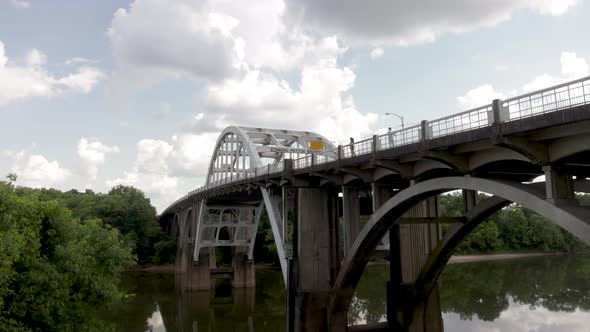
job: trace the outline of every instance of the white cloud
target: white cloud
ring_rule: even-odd
[[[208,133],[195,135],[190,133],[183,133],[173,136],[173,148],[170,155],[171,174],[175,176],[182,176],[200,178],[205,178],[211,158],[219,133]]]
[[[295,90],[289,83],[261,70],[248,70],[243,78],[227,80],[221,83],[209,85],[202,98],[202,103],[206,111],[204,115],[193,121],[192,132],[216,132],[229,125],[255,126],[260,127],[308,130],[318,132],[334,140],[344,140],[351,136],[357,137],[370,134],[377,121],[377,115],[370,113],[362,114],[355,108],[353,100],[348,91],[354,86],[355,74],[351,68],[338,66],[337,57],[343,50],[338,44],[336,38],[326,38],[319,42],[314,56],[309,58],[301,70],[301,78]],[[349,125],[350,132],[344,132],[343,128],[336,125]]]
[[[70,59],[69,59],[64,62],[67,65],[77,65],[81,64],[98,63],[98,61],[81,57],[74,57]]]
[[[590,71],[590,67],[584,58],[580,57],[575,52],[561,52],[560,57],[561,71],[561,76],[556,76],[549,74],[541,74],[522,86],[521,93],[526,93],[550,87],[564,82],[574,80],[589,75]],[[458,104],[464,109],[468,109],[489,104],[495,98],[503,99],[507,96],[512,96],[516,95],[520,92],[516,90],[505,93],[495,90],[495,88],[489,84],[484,84],[469,91],[463,96],[457,97]]]
[[[561,72],[563,76],[567,79],[574,79],[589,75],[589,68],[588,64],[584,58],[579,57],[573,52],[562,52],[560,57],[561,65]]]
[[[97,176],[98,172],[98,167],[104,163],[106,154],[113,153],[119,153],[119,148],[116,146],[108,146],[96,140],[90,141],[86,138],[81,138],[78,143],[77,150],[78,156],[83,160],[87,167],[87,171],[89,176],[91,180],[95,180]]]
[[[496,25],[511,18],[515,11],[529,9],[545,15],[562,15],[576,4],[576,0],[505,0],[483,1],[452,0],[443,2],[438,0],[406,1],[374,0],[369,7],[364,1],[350,0],[326,0],[322,1],[306,0],[287,0],[286,19],[292,24],[305,26],[326,35],[337,34],[348,42],[365,45],[390,44],[403,46],[433,41],[443,34],[450,33],[459,33]]]
[[[153,204],[160,212],[172,202],[187,192],[203,184],[207,172],[213,149],[217,140],[219,133],[210,133],[197,135],[188,133],[181,133],[173,136],[170,142],[152,139],[142,139],[137,144],[137,154],[132,168],[128,171],[124,172],[124,176],[106,181],[106,186],[114,186],[120,184],[135,186],[144,191],[151,199]]]
[[[530,0],[530,6],[538,11],[542,14],[547,14],[555,16],[561,15],[568,11],[569,9],[577,4],[578,0]]]
[[[534,79],[523,86],[523,92],[529,92],[542,89],[548,87],[561,83],[561,79],[552,76],[548,74],[544,74],[539,76],[538,76]]]
[[[497,91],[489,84],[485,84],[470,90],[464,96],[456,97],[460,107],[465,110],[475,108],[480,106],[489,105],[495,99],[504,99],[505,95]]]
[[[32,67],[37,67],[42,65],[46,63],[46,55],[36,49],[32,49],[28,54],[27,59],[27,64]]]
[[[181,193],[178,189],[179,183],[179,178],[169,175],[168,159],[173,147],[173,146],[162,140],[142,139],[137,144],[137,155],[135,161],[131,170],[124,173],[123,177],[105,181],[106,185],[110,187],[121,184],[134,186],[144,191],[150,198],[154,206],[160,211],[168,204],[175,199],[180,197]]]
[[[498,64],[494,66],[494,70],[498,72],[503,72],[507,70],[508,70],[508,66],[502,64]]]
[[[561,70],[561,76],[555,76],[548,74],[543,74],[537,77],[530,82],[524,85],[523,92],[528,92],[541,89],[586,76],[590,73],[588,64],[584,58],[578,57],[576,53],[572,52],[562,52],[560,56]]]
[[[233,75],[238,58],[235,42],[231,32],[237,24],[236,20],[227,15],[206,11],[206,4],[186,1],[164,2],[156,0],[137,0],[127,9],[119,9],[115,12],[108,33],[115,55],[121,65],[129,67],[133,70],[148,70],[152,75],[170,78],[185,76],[217,80]]]
[[[374,59],[372,60],[382,57],[384,54],[384,49],[380,47],[375,47],[377,48],[373,48],[370,54],[371,59]]]
[[[55,77],[48,73],[43,67],[46,61],[46,56],[41,51],[34,49],[28,53],[25,66],[19,66],[11,63],[6,55],[4,45],[0,40],[0,107],[14,101],[34,97],[49,97],[58,96],[68,92],[79,93],[89,93],[94,86],[106,76],[99,70],[92,67],[80,67],[77,72],[61,77]]]
[[[70,170],[62,167],[59,164],[57,160],[49,161],[42,155],[38,154],[29,154],[24,151],[21,151],[13,155],[13,163],[11,171],[17,174],[17,184],[36,188],[43,187],[52,187],[64,182],[71,174]]]
[[[230,125],[239,125],[316,131],[332,139],[342,139],[352,135],[356,137],[372,132],[369,127],[376,122],[376,114],[362,114],[356,110],[351,97],[342,95],[353,86],[355,75],[349,68],[344,68],[315,66],[303,68],[299,90],[293,90],[288,83],[255,70],[248,73],[244,79],[226,82],[222,85],[209,87],[204,103],[208,111],[196,124],[205,125],[204,129],[216,131]],[[352,131],[343,136],[340,128],[334,127],[335,123],[349,123],[354,118]],[[202,128],[197,127],[196,131]]]
[[[12,5],[17,8],[30,8],[30,3],[29,1],[19,0],[10,0]]]
[[[137,170],[142,173],[159,174],[164,174],[168,172],[167,159],[173,148],[173,146],[162,140],[142,139],[137,143],[138,152],[136,162]]]

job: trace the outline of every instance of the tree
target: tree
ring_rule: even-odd
[[[7,178],[9,182],[16,182],[17,178],[17,175],[14,173],[10,173],[5,177]]]
[[[95,312],[118,301],[122,295],[119,289],[119,273],[124,266],[133,264],[133,257],[130,249],[125,247],[119,232],[115,229],[106,226],[99,220],[77,221],[71,214],[58,200],[42,201],[32,192],[19,196],[11,184],[0,181],[0,268],[0,331],[47,331],[102,330],[105,326],[93,317]]]
[[[133,248],[140,264],[148,263],[152,262],[152,258],[156,251],[155,244],[162,240],[166,241],[165,237],[161,230],[156,217],[156,211],[144,193],[138,189],[130,186],[119,185],[111,189],[107,195],[99,200],[97,207],[97,217],[101,218],[104,222],[120,230],[125,237],[128,244]]]

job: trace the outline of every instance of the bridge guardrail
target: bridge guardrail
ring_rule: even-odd
[[[448,116],[428,122],[428,129],[427,138],[435,138],[448,135],[471,130],[487,126],[493,124],[492,105],[490,104]]]
[[[577,80],[565,83],[511,98],[502,101],[502,106],[505,110],[503,121],[512,121],[533,116],[556,111],[567,108],[573,107],[590,103],[590,77],[586,77]]]
[[[422,138],[429,139],[436,138],[489,126],[495,121],[508,122],[582,105],[590,104],[590,76],[500,101],[499,119],[494,119],[494,108],[493,103],[430,121],[425,121],[425,127],[421,124],[376,136],[346,145],[341,146],[337,149],[308,154],[303,157],[293,160],[293,169],[301,169],[342,159],[346,159],[379,151],[407,145],[419,142]],[[284,161],[248,170],[243,175],[230,178],[219,179],[191,191],[170,205],[169,208],[193,195],[220,185],[246,178],[254,178],[261,175],[279,173],[284,170]]]

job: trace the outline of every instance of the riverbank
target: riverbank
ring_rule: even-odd
[[[175,264],[165,264],[161,265],[155,265],[139,266],[135,266],[127,268],[124,269],[124,272],[141,272],[162,273],[174,273],[175,268]]]
[[[457,264],[471,262],[515,259],[540,256],[571,255],[590,254],[585,252],[577,253],[553,252],[531,252],[527,253],[514,253],[492,254],[468,255],[455,255],[450,258],[448,264]],[[163,273],[173,273],[175,268],[175,264],[166,264],[164,265],[136,266],[123,270],[126,272],[140,272]],[[273,269],[279,267],[266,263],[256,264],[256,269]],[[375,261],[369,262],[370,265],[377,264],[387,264],[385,260]]]
[[[469,255],[455,255],[450,258],[448,264],[455,264],[471,262],[499,260],[524,258],[542,256],[567,255],[571,253],[557,252],[538,252],[536,253],[515,253],[493,254]]]

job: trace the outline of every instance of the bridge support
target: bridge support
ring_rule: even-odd
[[[327,311],[330,299],[332,285],[338,271],[340,255],[338,241],[338,196],[336,190],[323,188],[299,188],[297,195],[297,242],[294,251],[297,255],[294,267],[298,273],[294,281],[295,291],[295,303],[294,322],[290,322],[296,331],[328,331]],[[336,330],[346,330],[346,326],[331,327]]]
[[[232,280],[232,284],[233,288],[242,288],[255,287],[255,268],[253,260],[249,259],[246,251],[244,248],[236,247],[232,259],[233,276]]]
[[[390,280],[387,286],[387,315],[390,328],[395,331],[423,331],[434,332],[443,331],[443,325],[440,307],[440,299],[437,285],[426,299],[418,299],[413,295],[414,284],[429,254],[436,246],[441,236],[438,224],[419,224],[415,225],[403,224],[394,224],[390,230],[389,236],[390,248]],[[407,217],[436,217],[438,213],[436,197],[431,197],[419,203],[408,211]]]
[[[360,231],[360,208],[359,189],[354,187],[345,187],[342,188],[343,200],[343,212],[344,234],[344,255],[345,257],[354,242]]]

